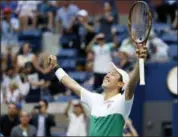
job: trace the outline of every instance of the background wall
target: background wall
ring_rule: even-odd
[[[133,121],[133,123],[138,131],[139,135],[153,135],[161,136],[161,127],[160,125],[163,119],[167,121],[171,121],[172,123],[172,104],[173,102],[177,97],[170,93],[167,87],[167,82],[166,84],[167,76],[168,72],[174,67],[177,65],[176,62],[168,62],[170,63],[148,64],[146,66],[146,71],[145,69],[146,75],[146,86],[140,87],[142,86],[138,86],[135,93],[135,98],[131,114],[131,118]],[[155,131],[152,131],[148,129],[147,128],[148,121],[152,121],[155,125],[156,127]]]

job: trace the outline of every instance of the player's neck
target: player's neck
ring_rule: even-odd
[[[113,97],[114,96],[118,94],[118,89],[112,91],[110,90],[104,90],[104,100],[106,100]]]

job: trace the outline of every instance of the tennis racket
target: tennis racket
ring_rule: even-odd
[[[128,25],[130,36],[133,42],[137,45],[146,45],[147,39],[148,41],[149,36],[152,26],[152,15],[150,11],[149,7],[147,3],[142,1],[136,1],[132,6],[129,13],[128,21]],[[139,61],[139,65],[140,81],[140,85],[145,85],[144,63],[144,59],[142,58],[140,58]]]

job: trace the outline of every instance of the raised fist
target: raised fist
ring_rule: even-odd
[[[136,54],[137,58],[141,58],[146,59],[147,57],[147,47],[145,46],[137,46],[136,50]]]
[[[48,63],[52,70],[53,68],[54,70],[54,68],[59,66],[57,61],[57,57],[53,55],[50,55],[48,58]]]

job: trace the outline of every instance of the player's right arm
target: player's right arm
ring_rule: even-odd
[[[81,86],[74,80],[61,68],[59,66],[57,62],[57,60],[56,56],[50,55],[48,58],[49,66],[55,73],[55,74],[58,79],[64,86],[68,88],[77,95],[79,96],[82,102],[87,104],[90,108],[92,107],[92,103],[96,96],[95,94],[97,93],[93,93],[87,90]]]
[[[77,95],[80,97],[81,97],[81,91],[82,87],[74,80],[69,76],[67,75],[63,77],[61,81],[61,83],[72,91]]]
[[[82,86],[81,86],[67,74],[65,72],[62,68],[60,68],[57,62],[57,60],[56,56],[50,55],[48,58],[48,60],[51,70],[54,70],[55,71],[55,75],[57,76],[59,80],[64,86],[68,88],[73,92],[80,97],[81,97],[81,94]]]

